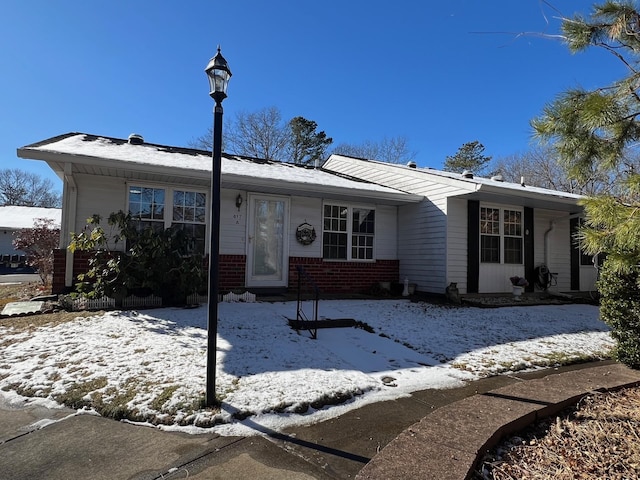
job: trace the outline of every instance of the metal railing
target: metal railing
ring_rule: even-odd
[[[310,332],[312,339],[317,339],[317,333],[318,312],[319,294],[319,289],[315,282],[302,265],[297,265],[296,267],[298,274],[297,297],[297,311],[296,318],[297,322]],[[311,320],[304,311],[303,288],[305,287],[311,287],[313,296],[312,299],[312,305],[313,313]]]

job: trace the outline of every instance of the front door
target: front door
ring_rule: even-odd
[[[247,287],[286,287],[288,283],[288,216],[289,202],[287,198],[274,196],[258,195],[250,195],[249,200],[249,209],[247,267]]]

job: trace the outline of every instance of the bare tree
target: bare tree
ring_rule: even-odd
[[[51,180],[43,178],[37,174],[28,172],[18,169],[4,169],[0,171],[0,205],[11,205],[41,207],[61,207],[61,199],[60,195],[56,190]]]
[[[229,153],[273,160],[285,161],[290,139],[290,127],[287,122],[283,122],[281,114],[277,107],[268,107],[254,112],[238,112],[227,124],[224,129],[223,140],[223,150]],[[188,144],[192,147],[212,151],[212,128],[210,127],[205,135],[198,137]]]
[[[376,142],[372,141],[366,141],[360,144],[350,144],[344,143],[337,146],[333,151],[333,153],[386,162],[400,164],[414,160],[417,152],[410,150],[407,138],[402,136],[388,138],[386,137]]]
[[[526,185],[534,186],[572,193],[591,196],[614,191],[619,184],[620,178],[630,171],[637,171],[640,164],[639,158],[628,157],[615,171],[608,171],[593,165],[588,174],[584,173],[578,179],[570,171],[566,163],[561,163],[555,150],[550,146],[539,146],[529,151],[500,158],[494,161],[492,168],[496,173],[500,173],[506,181],[519,183],[523,179]]]

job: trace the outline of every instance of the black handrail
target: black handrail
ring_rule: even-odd
[[[307,326],[313,340],[317,338],[318,305],[319,301],[319,289],[317,285],[302,265],[295,265],[298,273],[297,309],[297,315],[296,320]],[[302,294],[303,280],[304,279],[304,283],[310,285],[313,289],[314,294],[313,309],[313,319],[309,320],[303,309],[302,302]]]

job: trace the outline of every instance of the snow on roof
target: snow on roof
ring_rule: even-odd
[[[465,176],[461,173],[442,171],[428,167],[422,168],[417,168],[406,165],[396,164],[338,154],[332,154],[329,161],[334,160],[339,162],[341,157],[345,159],[354,160],[388,168],[394,168],[403,169],[407,175],[424,175],[431,176],[432,181],[438,182],[432,177],[438,177],[450,179],[461,182],[473,184],[481,186],[486,186],[490,189],[503,190],[506,192],[521,194],[531,194],[551,196],[564,199],[580,199],[585,197],[583,195],[575,194],[562,191],[527,185],[525,180],[525,185],[488,178],[475,176],[476,175]]]
[[[126,140],[80,133],[70,133],[20,148],[19,155],[24,158],[34,158],[29,155],[38,152],[58,153],[71,155],[68,161],[74,162],[73,156],[78,157],[78,162],[85,162],[87,157],[124,162],[131,166],[140,165],[149,165],[174,169],[179,168],[204,172],[210,172],[212,166],[211,153],[206,151],[146,143],[132,144]],[[363,190],[381,193],[401,194],[399,190],[363,181],[320,169],[280,162],[223,154],[221,167],[223,175],[233,175],[301,184]],[[43,159],[35,154],[36,159]]]
[[[59,227],[61,223],[61,209],[57,208],[28,207],[26,206],[0,206],[0,228],[13,229],[17,229],[30,228],[34,226],[34,220],[40,218],[51,219],[54,225]]]
[[[584,198],[582,195],[534,186],[526,185],[526,178],[524,184],[502,181],[491,178],[481,177],[474,175],[468,178],[459,173],[450,172],[437,170],[429,168],[421,168],[416,170],[430,174],[482,185],[489,185],[493,187],[508,189],[512,190],[532,192],[541,194],[559,196],[578,199]]]

